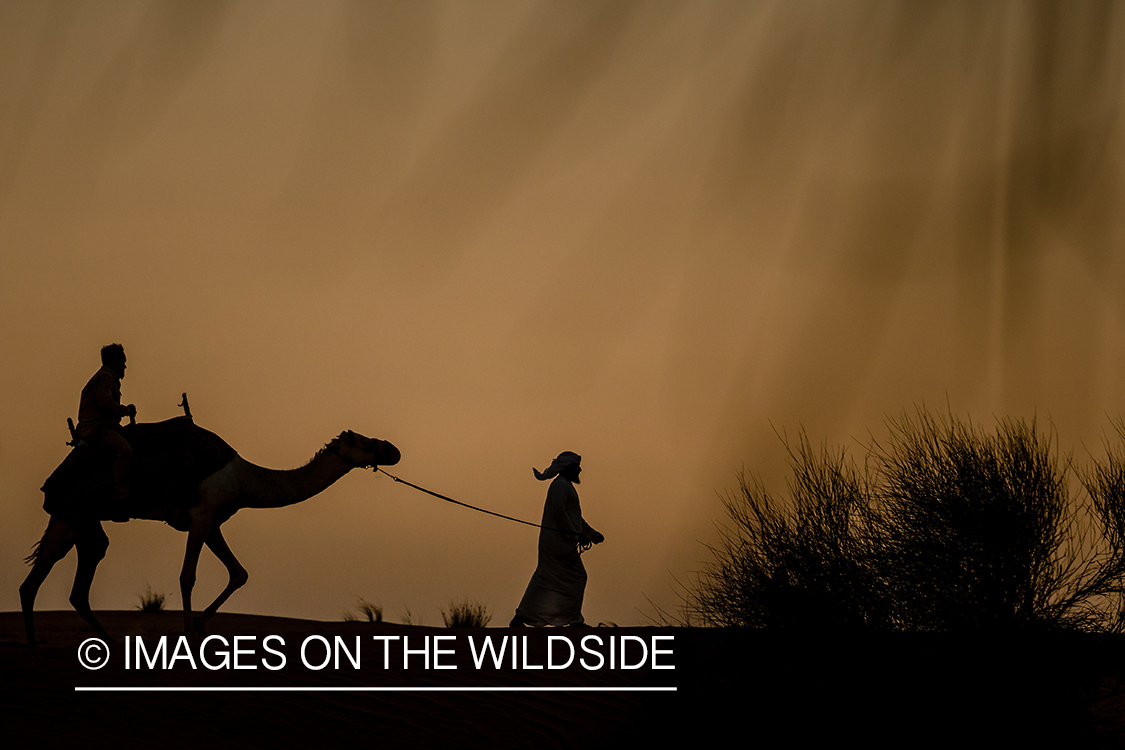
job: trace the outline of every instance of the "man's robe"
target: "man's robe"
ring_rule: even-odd
[[[582,518],[578,494],[571,482],[561,476],[556,476],[550,485],[545,503],[538,545],[538,564],[516,613],[533,626],[553,625],[557,626],[578,625],[584,622],[581,610],[587,576],[577,546],[579,533],[591,538],[597,534]],[[555,530],[560,529],[570,533]]]

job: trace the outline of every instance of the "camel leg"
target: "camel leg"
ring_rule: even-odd
[[[248,574],[234,556],[221,533],[220,528],[216,526],[211,531],[207,539],[206,544],[227,569],[229,576],[228,584],[220,594],[193,623],[197,631],[202,634],[204,623],[214,615],[219,608],[236,590],[244,585],[248,579]]]
[[[196,574],[199,557],[204,543],[210,534],[211,526],[210,518],[199,518],[193,517],[186,547],[184,561],[180,576],[180,584],[183,607],[184,623],[184,633],[189,636],[192,632],[192,615],[191,594],[196,578]]]
[[[89,596],[92,583],[98,564],[104,557],[109,545],[109,540],[99,522],[93,522],[88,532],[81,535],[75,544],[78,554],[78,564],[74,582],[69,600],[71,604],[93,630],[103,639],[109,642],[114,642],[95,617],[90,607]]]
[[[56,563],[65,557],[74,545],[77,534],[68,524],[51,517],[48,526],[33,555],[33,567],[19,589],[28,646],[33,649],[36,645],[34,633],[34,603],[39,589]]]

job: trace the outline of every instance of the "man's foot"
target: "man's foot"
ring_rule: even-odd
[[[513,618],[509,624],[509,627],[515,628],[520,627],[527,627],[527,620],[521,615],[517,613]]]

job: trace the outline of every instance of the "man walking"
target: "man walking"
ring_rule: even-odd
[[[546,471],[533,470],[536,478],[542,481],[554,478],[547,493],[538,545],[538,564],[510,626],[515,627],[552,625],[557,626],[579,626],[585,624],[581,611],[587,575],[580,557],[579,546],[604,542],[604,536],[588,525],[582,517],[578,494],[574,486],[579,483],[581,456],[567,450],[560,454]]]

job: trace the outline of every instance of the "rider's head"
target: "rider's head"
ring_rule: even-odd
[[[102,364],[117,373],[119,377],[123,377],[125,368],[126,357],[122,344],[114,343],[104,346],[101,350],[101,358]]]

